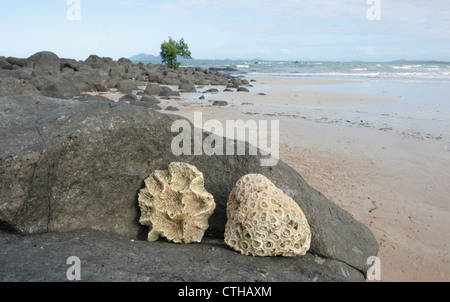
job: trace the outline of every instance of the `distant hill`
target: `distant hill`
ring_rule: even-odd
[[[161,56],[156,56],[148,54],[141,53],[141,54],[136,55],[129,58],[131,61],[136,62],[161,62],[162,59]]]

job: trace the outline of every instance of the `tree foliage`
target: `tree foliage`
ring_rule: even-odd
[[[182,57],[186,59],[191,59],[191,53],[188,46],[185,42],[183,38],[178,42],[169,37],[169,42],[165,41],[161,46],[161,51],[160,55],[162,58],[162,63],[166,64],[170,68],[176,69],[181,63],[177,61],[177,57]]]

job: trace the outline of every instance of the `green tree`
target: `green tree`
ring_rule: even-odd
[[[191,59],[191,53],[188,46],[185,42],[183,38],[178,42],[169,37],[169,42],[165,41],[161,46],[161,50],[160,55],[162,58],[162,63],[166,64],[170,68],[176,69],[181,63],[176,60],[178,56],[182,57],[186,59]]]

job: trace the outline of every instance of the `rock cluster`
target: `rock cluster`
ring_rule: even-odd
[[[177,243],[184,243],[201,242],[205,232],[209,226],[208,221],[216,206],[213,196],[205,190],[203,174],[195,167],[185,163],[175,162],[170,164],[168,170],[158,170],[153,173],[145,181],[145,188],[140,191],[139,196],[139,204],[141,211],[140,223],[149,227],[150,229],[148,236],[148,241],[157,241],[160,237],[164,237],[171,241]]]
[[[122,58],[116,61],[110,58],[92,55],[83,61],[60,58],[52,52],[44,51],[35,54],[28,58],[0,57],[0,96],[15,95],[41,95],[66,99],[70,99],[83,93],[92,91],[105,92],[114,87],[119,91],[130,92],[141,86],[146,86],[148,82],[160,85],[171,85],[178,86],[181,92],[196,92],[195,85],[228,85],[232,77],[219,71],[188,67],[172,70],[161,64],[154,64],[134,63],[128,59]]]
[[[250,174],[242,177],[237,183],[230,195],[227,205],[227,222],[225,232],[225,242],[236,250],[245,255],[262,256],[286,256],[305,255],[310,247],[311,233],[308,222],[303,212],[293,199],[285,194],[263,175],[255,174]]]

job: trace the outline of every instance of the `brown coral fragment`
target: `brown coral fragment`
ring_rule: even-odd
[[[308,222],[303,212],[295,201],[280,190],[265,176],[257,174],[249,174],[240,179],[230,194],[227,205],[227,222],[225,232],[225,241],[229,246],[245,255],[262,256],[287,256],[304,255],[310,249],[311,234]]]
[[[141,211],[140,223],[149,227],[148,241],[156,241],[161,237],[165,237],[170,241],[177,243],[184,243],[201,242],[205,232],[209,226],[208,221],[216,206],[213,196],[205,190],[203,174],[194,166],[184,163],[175,162],[170,164],[169,169],[165,171],[158,170],[151,174],[145,181],[145,187],[139,192],[139,204]]]

